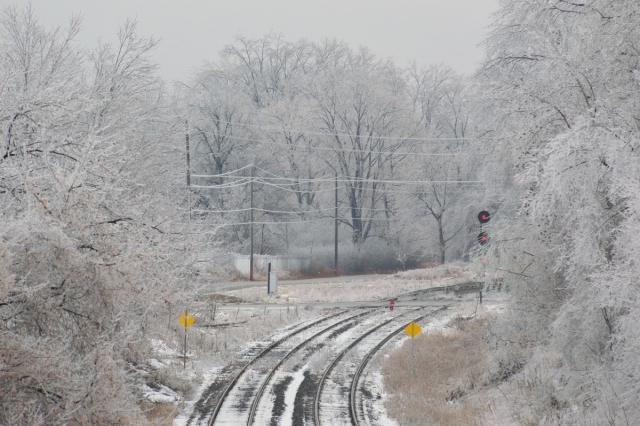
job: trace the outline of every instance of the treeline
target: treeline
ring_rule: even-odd
[[[482,187],[475,182],[478,170],[477,155],[485,150],[478,146],[470,109],[473,96],[470,83],[445,66],[399,68],[390,60],[380,60],[365,48],[355,50],[336,40],[290,42],[270,33],[263,38],[255,40],[240,38],[225,48],[214,62],[202,67],[190,82],[179,87],[178,99],[189,124],[193,199],[191,206],[194,221],[225,225],[218,233],[227,249],[248,254],[250,233],[250,181],[254,180],[254,221],[259,223],[255,236],[257,254],[300,254],[317,258],[320,264],[332,258],[335,197],[339,205],[340,241],[344,253],[356,255],[341,264],[346,268],[370,267],[389,268],[401,266],[404,262],[437,261],[467,257],[472,239],[468,233],[474,226],[469,206],[482,195]]]

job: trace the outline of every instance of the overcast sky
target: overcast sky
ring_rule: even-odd
[[[99,36],[105,41],[113,41],[119,25],[128,18],[137,18],[140,35],[162,39],[154,54],[162,76],[168,80],[184,80],[205,61],[214,61],[223,46],[232,43],[236,34],[258,39],[271,31],[282,34],[286,40],[293,41],[303,38],[313,41],[329,38],[344,40],[353,47],[366,46],[379,57],[392,57],[398,65],[403,66],[412,61],[422,64],[445,62],[461,73],[472,73],[482,57],[482,48],[478,46],[487,30],[491,14],[497,7],[498,0],[244,0],[30,0],[40,21],[47,27],[66,25],[71,14],[80,14],[83,18],[83,30],[78,40],[85,46],[94,47]],[[29,0],[0,0],[0,5],[27,5]]]

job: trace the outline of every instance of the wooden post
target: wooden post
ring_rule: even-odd
[[[187,178],[187,187],[190,187],[190,158],[189,133],[188,120],[185,121],[186,139],[186,152],[187,172],[186,176]]]

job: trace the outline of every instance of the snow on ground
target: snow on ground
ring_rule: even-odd
[[[169,403],[176,402],[179,398],[178,394],[174,391],[167,387],[163,385],[155,385],[156,389],[153,389],[147,385],[143,385],[143,397],[151,402],[158,403]]]
[[[339,384],[335,382],[329,377],[324,383],[320,405],[320,419],[319,423],[334,426],[347,426],[351,424],[350,420],[344,417],[344,414],[340,408],[338,402],[348,397],[342,394],[342,388]]]
[[[291,374],[279,371],[277,371],[272,377],[270,386],[267,386],[264,393],[261,398],[261,402],[256,411],[254,419],[254,424],[259,425],[269,425],[275,404],[275,396],[273,392],[273,385]]]
[[[216,368],[212,368],[203,373],[203,379],[200,385],[195,393],[196,398],[200,396],[204,391],[213,381],[216,376],[223,370],[220,366]],[[183,408],[182,412],[174,419],[173,424],[175,426],[186,426],[189,416],[197,399],[196,400],[187,400],[183,401]]]
[[[453,264],[447,264],[432,268],[416,269],[398,272],[393,277],[404,279],[413,280],[441,280],[445,278],[472,278],[468,265],[452,263]]]
[[[148,363],[152,368],[156,369],[160,369],[166,367],[166,364],[154,358],[150,358],[148,361]]]
[[[255,389],[259,383],[257,379],[261,377],[260,373],[252,369],[247,369],[242,376],[242,385],[233,387],[228,394],[227,398],[221,407],[216,419],[216,425],[224,425],[235,426],[247,424],[248,420],[248,413],[247,409],[237,410],[235,406],[230,406],[229,402],[236,402],[240,401],[243,405],[252,403],[244,398],[245,393],[245,389]]]
[[[388,417],[386,413],[385,404],[388,399],[388,394],[384,392],[383,377],[379,371],[371,371],[366,377],[366,382],[368,390],[370,390],[374,397],[370,401],[369,407],[371,411],[369,414],[375,420],[375,424],[381,426],[397,426],[399,425],[395,420]],[[380,398],[377,397],[379,394]]]
[[[292,422],[293,416],[294,406],[296,395],[300,386],[304,379],[304,373],[307,369],[307,365],[292,374],[293,380],[291,384],[287,388],[285,395],[285,409],[280,419],[280,426],[292,426]]]
[[[377,281],[359,281],[336,283],[302,284],[298,285],[280,285],[278,294],[265,296],[263,287],[223,292],[228,295],[242,296],[245,301],[258,301],[269,303],[356,301],[378,300],[417,290],[469,281],[475,279],[471,271],[458,265],[446,265],[439,267],[421,270],[400,272],[394,276],[383,276]],[[263,338],[251,338],[237,343],[231,349],[233,355],[225,357],[228,362],[259,342],[274,341],[288,334],[294,329],[318,317],[323,312],[314,310],[308,311],[301,309],[299,317],[297,310],[286,316],[284,324],[280,321],[276,324],[264,323],[264,318],[248,312],[242,313],[246,322],[241,328],[245,329],[264,330]],[[188,354],[193,356],[189,361],[187,371],[181,372],[183,379],[189,374],[196,376],[199,371],[202,381],[189,399],[184,398],[180,401],[181,407],[179,416],[174,420],[174,426],[184,426],[196,402],[206,387],[210,385],[220,370],[220,364],[212,365],[212,358],[200,349]],[[163,341],[154,339],[153,344],[156,357],[149,362],[155,367],[161,368],[165,365],[177,364],[176,358],[183,356],[180,352],[169,347]],[[239,333],[237,328],[217,329],[216,339],[233,341],[225,333],[230,333],[237,337]],[[425,331],[446,326],[447,319],[430,319],[433,324],[425,324]],[[304,369],[296,373],[296,380],[302,380]],[[383,403],[376,401],[377,410],[384,412]],[[231,315],[218,311],[216,319],[222,318]],[[293,400],[287,400],[287,410],[293,410]],[[287,388],[296,390],[300,384],[296,381]],[[286,412],[282,418],[291,419],[291,412]],[[468,303],[468,314],[473,313],[473,307]],[[239,322],[237,313],[232,321]],[[277,318],[272,318],[267,315],[270,321],[277,321]],[[449,317],[453,318],[457,313],[452,313]],[[358,327],[346,333],[354,332]]]
[[[169,347],[164,341],[157,339],[151,339],[152,348],[157,355],[163,358],[173,358],[181,355],[174,349]]]
[[[397,296],[404,293],[435,287],[467,282],[475,279],[474,274],[470,269],[457,265],[444,265],[439,267],[401,272],[394,275],[382,276],[376,281],[357,281],[288,285],[280,282],[277,294],[266,295],[264,287],[259,287],[221,292],[226,295],[239,297],[248,302],[261,303],[297,303],[320,302],[346,302],[379,300]]]

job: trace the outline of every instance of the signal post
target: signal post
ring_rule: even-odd
[[[489,237],[487,233],[482,231],[482,225],[489,222],[491,217],[489,212],[482,210],[478,215],[478,219],[480,223],[480,232],[477,238],[478,243],[482,246],[486,245],[489,241]],[[482,289],[484,285],[485,281],[485,272],[486,258],[483,256],[481,259],[483,270],[482,285],[479,291],[479,303],[482,304]]]

